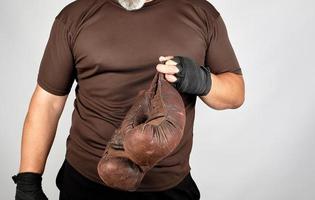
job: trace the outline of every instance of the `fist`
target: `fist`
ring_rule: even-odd
[[[212,84],[210,70],[208,67],[200,66],[193,60],[190,58],[182,56],[163,56],[159,57],[159,62],[164,62],[164,64],[161,63],[156,66],[157,71],[165,74],[165,79],[171,83],[179,92],[197,95],[201,95],[203,96],[209,93]]]

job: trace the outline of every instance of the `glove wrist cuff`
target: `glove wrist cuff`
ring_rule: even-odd
[[[25,183],[27,184],[31,183],[36,184],[40,184],[42,180],[42,175],[41,173],[29,172],[22,172],[12,176],[13,181],[17,184],[21,183]]]
[[[209,68],[204,66],[200,66],[200,67],[203,72],[205,77],[205,81],[204,86],[205,86],[204,90],[200,95],[200,96],[204,96],[208,94],[210,91],[212,86],[212,82],[211,75]]]

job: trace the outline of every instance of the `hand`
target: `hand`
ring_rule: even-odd
[[[209,93],[211,86],[211,82],[212,84],[209,68],[203,66],[199,66],[195,61],[187,57],[181,56],[168,56],[166,57],[162,56],[158,59],[162,62],[167,61],[163,64],[158,64],[156,68],[159,72],[165,73],[165,77],[179,92],[198,95],[203,96]]]
[[[47,196],[44,193],[41,186],[42,176],[41,174],[32,172],[21,172],[23,173],[19,173],[16,175],[12,176],[13,181],[17,184],[16,189],[15,200],[48,200]]]

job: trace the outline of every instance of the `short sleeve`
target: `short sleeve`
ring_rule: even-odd
[[[75,72],[74,61],[71,49],[69,43],[70,39],[68,30],[64,23],[59,19],[55,17],[50,33],[49,38],[44,51],[40,64],[37,77],[37,83],[44,89],[50,93],[56,95],[61,96],[69,94],[73,83],[75,78]]]
[[[218,15],[216,19],[212,20],[212,29],[207,49],[206,56],[205,65],[209,66],[211,73],[218,74],[226,72],[231,72],[242,75],[242,71],[239,64],[236,56],[229,39],[227,30],[224,22],[221,16],[222,15]]]

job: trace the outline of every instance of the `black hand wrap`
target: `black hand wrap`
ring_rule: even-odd
[[[38,173],[30,172],[21,172],[23,173],[19,173],[16,175],[12,176],[12,178],[15,184],[17,184],[16,189],[15,200],[48,200],[47,196],[44,193],[42,189],[41,183],[42,179],[42,175]]]
[[[187,57],[179,56],[174,56],[174,58],[170,59],[177,63],[176,67],[180,70],[180,71],[174,74],[177,79],[176,81],[171,84],[179,91],[179,92],[193,94],[203,96],[209,93],[209,92],[211,88],[212,80],[211,81],[210,71],[208,67],[200,66],[193,60]]]

